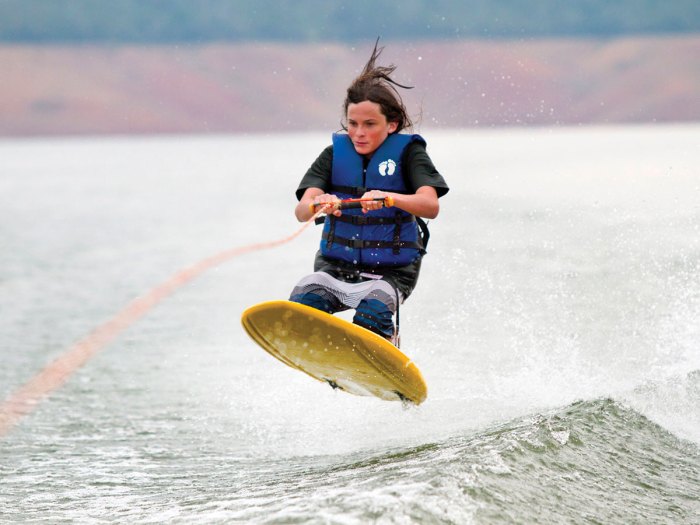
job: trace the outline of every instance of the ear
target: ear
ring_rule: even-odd
[[[393,133],[397,130],[398,126],[398,122],[389,122],[388,125],[388,130],[389,134],[392,134]]]

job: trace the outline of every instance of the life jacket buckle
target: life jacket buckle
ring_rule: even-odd
[[[350,248],[355,249],[360,249],[365,248],[367,242],[361,239],[348,239],[347,244]]]

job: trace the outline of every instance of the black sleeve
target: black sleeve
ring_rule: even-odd
[[[422,186],[429,186],[434,187],[439,198],[445,195],[449,190],[447,183],[435,167],[425,148],[424,144],[416,141],[409,144],[404,155],[403,164],[404,164],[405,182],[412,193]]]
[[[333,155],[333,146],[331,145],[324,149],[307,171],[300,183],[296,191],[296,197],[300,201],[306,189],[313,187],[320,189],[326,193],[330,192],[331,186],[332,163]]]

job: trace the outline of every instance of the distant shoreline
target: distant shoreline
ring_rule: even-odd
[[[366,60],[371,45],[270,43],[245,44],[159,45],[0,45],[0,61],[4,68],[0,94],[0,137],[141,134],[310,132],[339,129],[345,87]],[[605,38],[502,40],[443,40],[385,43],[383,62],[397,64],[396,79],[416,88],[403,93],[411,114],[421,113],[423,128],[476,128],[608,124],[700,122],[700,35]]]

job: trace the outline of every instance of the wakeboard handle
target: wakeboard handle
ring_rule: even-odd
[[[375,198],[368,198],[346,199],[337,201],[334,203],[313,203],[309,205],[311,212],[314,214],[319,206],[326,206],[328,207],[327,211],[344,210],[344,209],[361,208],[363,202],[368,202],[377,201],[382,202],[384,207],[392,207],[394,204],[394,199],[389,196],[383,198],[379,197]]]

